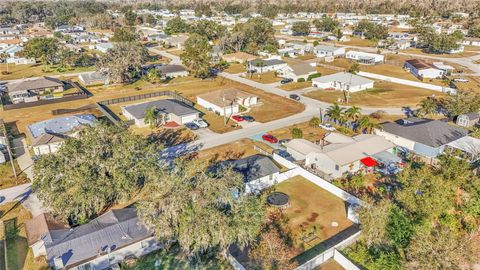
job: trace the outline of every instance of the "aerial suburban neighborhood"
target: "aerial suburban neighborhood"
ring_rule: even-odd
[[[0,270],[112,270],[187,269],[253,270],[402,270],[480,269],[480,0],[449,1],[331,0],[292,1],[246,0],[38,0],[24,1],[0,0]]]

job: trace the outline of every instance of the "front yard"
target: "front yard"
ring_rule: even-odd
[[[280,86],[279,88],[287,91],[292,91],[301,89],[313,86],[311,81],[306,81],[304,82],[293,82],[286,84]]]
[[[246,72],[246,68],[245,68],[244,64],[238,63],[231,63],[228,68],[223,71],[228,73],[235,74]]]
[[[260,83],[267,84],[278,82],[282,80],[282,78],[277,76],[275,72],[273,71],[269,71],[271,72],[256,73],[250,74],[252,75],[247,74],[246,77],[249,79]]]
[[[94,66],[90,67],[77,67],[70,69],[60,70],[55,66],[48,66],[46,71],[44,71],[45,66],[41,64],[26,65],[22,65],[8,64],[8,70],[9,74],[1,75],[2,80],[7,80],[27,78],[44,76],[61,75],[65,74],[83,72],[92,71],[96,70]],[[0,64],[0,72],[7,71],[7,64]]]
[[[436,91],[429,90],[383,81],[375,81],[375,88],[362,91],[350,94],[350,100],[349,105],[379,107],[402,107],[407,106],[416,107],[421,100],[432,95],[439,96],[445,95]],[[322,101],[332,103],[338,102],[340,100],[342,105],[346,104],[343,101],[345,97],[344,91],[326,90],[319,89],[305,94],[307,96]]]
[[[327,131],[319,127],[314,127],[310,126],[309,122],[305,122],[271,131],[268,133],[274,136],[280,140],[283,139],[291,139],[293,138],[291,130],[294,128],[299,128],[303,133],[303,138],[309,141],[314,142],[320,141],[323,138]]]

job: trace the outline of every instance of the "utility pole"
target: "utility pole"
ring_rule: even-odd
[[[13,158],[13,153],[12,155],[9,139],[6,130],[6,128],[2,119],[0,119],[0,126],[2,134],[3,135],[5,139],[5,143],[7,147],[7,150],[9,158],[11,164],[15,179],[17,179],[17,174]]]

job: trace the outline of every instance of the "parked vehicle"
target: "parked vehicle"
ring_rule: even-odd
[[[292,80],[294,79],[288,78],[284,78],[286,79],[281,80],[281,84],[286,84],[294,81]]]
[[[464,78],[456,78],[452,80],[455,82],[460,82],[465,83],[469,82],[469,80]]]
[[[4,196],[0,196],[0,203],[4,201],[6,198]]]
[[[244,120],[248,122],[253,122],[255,121],[254,117],[253,117],[249,115],[244,115],[242,116],[243,120]]]
[[[201,128],[205,128],[209,126],[208,125],[203,119],[197,119],[192,122],[197,125],[197,126]]]
[[[299,95],[295,94],[292,94],[288,96],[290,97],[290,98],[297,101],[301,101],[299,100],[301,99]]]
[[[186,123],[185,125],[188,129],[193,130],[198,130],[199,128],[199,126],[192,122],[190,123]]]
[[[330,124],[326,123],[322,123],[318,125],[320,126],[318,127],[322,127],[320,128],[330,131],[334,131],[337,129]]]
[[[279,140],[279,144],[283,146],[291,140],[289,139],[281,139],[283,140]]]
[[[263,136],[262,134],[262,138],[265,142],[266,141],[270,143],[278,143],[278,139],[272,135],[268,134],[264,134]]]
[[[233,119],[238,122],[240,122],[244,121],[244,118],[242,116],[238,115],[235,115],[231,117]]]

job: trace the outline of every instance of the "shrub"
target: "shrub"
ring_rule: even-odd
[[[296,81],[299,82],[305,82],[305,79],[304,78],[300,78]]]
[[[292,137],[295,138],[303,138],[303,131],[301,129],[297,128],[293,128],[291,131]]]
[[[312,127],[318,127],[320,123],[321,122],[319,117],[312,117],[309,122],[309,125]]]
[[[308,76],[307,81],[311,81],[313,79],[319,77],[321,77],[321,73],[314,73],[316,74],[312,74]]]

